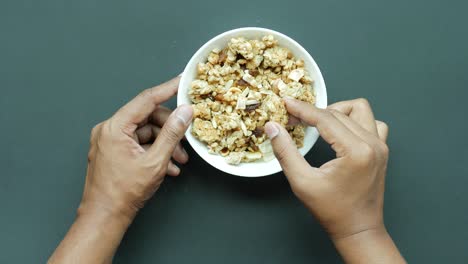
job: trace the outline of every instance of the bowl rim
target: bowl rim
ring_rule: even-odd
[[[317,107],[325,108],[328,102],[326,85],[321,70],[313,57],[302,45],[290,37],[280,32],[270,29],[259,27],[240,27],[242,28],[237,28],[226,31],[219,34],[210,39],[201,46],[191,57],[184,68],[184,70],[181,74],[181,79],[180,84],[186,78],[189,66],[193,64],[195,59],[199,57],[201,53],[205,53],[208,47],[213,43],[214,43],[228,35],[250,31],[257,31],[262,34],[270,34],[279,36],[299,49],[302,53],[306,54],[308,62],[312,64],[312,68],[316,69],[316,73],[318,77],[323,85],[323,95],[319,105],[316,104]],[[195,147],[193,140],[198,140],[191,135],[190,129],[191,130],[192,125],[191,123],[185,134],[188,142],[198,155],[206,162],[212,166],[225,173],[237,176],[254,178],[268,176],[282,171],[282,167],[280,166],[275,170],[260,173],[256,172],[253,172],[249,174],[230,171],[226,171],[225,167],[219,165],[211,160],[205,158],[205,153],[201,153],[202,149]],[[309,152],[316,143],[319,136],[317,131],[317,135],[313,140],[311,147],[304,152],[303,156]],[[183,95],[179,92],[177,96],[177,106],[183,104],[181,99]],[[204,149],[207,153],[207,148]]]

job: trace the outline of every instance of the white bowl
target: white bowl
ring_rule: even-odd
[[[273,35],[278,41],[278,45],[287,48],[292,51],[294,56],[304,60],[306,69],[314,81],[314,87],[316,95],[316,106],[320,108],[326,108],[327,104],[327,97],[326,88],[323,77],[318,66],[310,54],[299,44],[289,37],[283,34],[269,29],[252,27],[246,27],[228,31],[214,37],[201,47],[192,57],[186,66],[182,75],[180,82],[177,100],[177,105],[186,104],[191,104],[188,93],[191,83],[196,77],[197,64],[201,62],[206,62],[208,54],[215,48],[222,49],[227,46],[227,44],[231,38],[243,36],[249,39],[256,38],[260,38],[266,35]],[[198,140],[191,134],[191,125],[186,133],[187,140],[197,153],[207,162],[214,167],[224,172],[234,175],[248,177],[259,177],[273,174],[281,171],[282,169],[277,159],[266,162],[262,160],[248,163],[242,163],[238,165],[234,165],[228,164],[222,156],[209,153],[206,144]],[[319,136],[318,131],[312,127],[307,127],[305,135],[304,146],[298,150],[303,156],[312,148]]]

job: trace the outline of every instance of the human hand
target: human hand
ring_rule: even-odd
[[[187,105],[180,106],[173,112],[160,105],[177,93],[179,77],[168,82],[144,91],[120,109],[109,119],[95,126],[91,134],[91,143],[88,159],[88,167],[83,197],[77,213],[84,214],[98,210],[107,210],[114,214],[132,219],[136,213],[161,185],[166,174],[176,177],[181,171],[170,159],[184,164],[188,159],[188,155],[179,143],[191,121],[193,112],[191,107]]]
[[[265,130],[271,140],[274,151],[295,194],[314,215],[329,234],[334,244],[346,263],[406,263],[384,226],[383,217],[384,190],[385,176],[389,151],[385,142],[388,134],[388,128],[386,124],[375,120],[369,104],[366,100],[362,99],[341,102],[331,105],[326,109],[319,109],[307,103],[291,99],[285,99],[286,107],[294,120],[316,127],[325,141],[329,143],[336,153],[336,159],[328,162],[318,168],[310,166],[299,152],[286,130],[277,123],[270,122],[266,124]]]
[[[298,151],[285,129],[275,123],[268,123],[265,129],[271,139],[274,151],[291,185],[292,190],[296,195],[314,215],[333,239],[345,237],[367,230],[383,228],[383,210],[384,186],[388,155],[388,148],[385,142],[388,132],[388,127],[382,122],[375,120],[371,109],[367,101],[362,99],[341,102],[331,105],[326,109],[319,109],[307,103],[291,99],[286,99],[285,103],[290,114],[304,123],[316,127],[325,141],[329,143],[336,153],[336,158],[318,168],[310,166]]]
[[[91,144],[88,156],[88,166],[83,196],[78,211],[76,219],[65,237],[49,259],[48,263],[111,263],[116,250],[124,234],[138,211],[160,186],[166,174],[176,177],[181,171],[170,159],[184,164],[188,159],[188,155],[179,143],[191,121],[193,113],[192,107],[187,105],[180,106],[173,112],[159,105],[177,93],[179,77],[168,82],[144,91],[114,114],[111,118],[95,126],[91,134]]]

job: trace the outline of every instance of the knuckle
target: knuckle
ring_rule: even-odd
[[[91,137],[94,137],[96,134],[98,129],[98,125],[95,125],[91,130]]]
[[[92,161],[93,160],[94,160],[95,155],[93,149],[90,149],[88,152],[87,157],[88,163]]]
[[[103,136],[105,137],[110,135],[111,134],[112,126],[112,122],[111,120],[107,120],[100,125],[100,129],[98,134],[99,136]]]
[[[140,95],[141,97],[146,98],[150,98],[152,97],[154,93],[153,94],[153,89],[149,88],[144,90],[140,93]]]
[[[180,128],[178,124],[173,124],[166,126],[166,128],[164,130],[164,135],[166,138],[166,140],[168,140],[172,142],[175,142],[179,140],[179,134]]]
[[[361,167],[367,167],[375,158],[376,154],[375,149],[366,143],[362,143],[356,150],[353,156],[353,160],[356,166]]]
[[[283,144],[275,152],[277,158],[280,163],[283,164],[286,160],[288,149],[287,151],[287,146]]]
[[[370,108],[370,104],[369,101],[365,98],[359,98],[355,100],[355,105],[362,108]]]
[[[368,144],[363,144],[361,148],[361,154],[364,159],[365,157],[365,160],[370,161],[374,159],[376,153],[375,148]]]
[[[294,108],[293,114],[302,119],[307,117],[309,115],[314,111],[314,109],[310,104],[310,106],[308,105],[304,107],[306,108]]]
[[[99,135],[101,131],[101,123],[99,123],[92,128],[89,142],[90,148],[90,149],[88,153],[88,162],[92,160],[94,158],[95,154],[94,154],[96,147],[97,147],[100,136]]]
[[[167,165],[162,163],[161,161],[160,161],[155,164],[151,166],[151,169],[158,175],[165,175],[167,170]]]
[[[388,145],[384,143],[380,143],[380,148],[379,146],[382,156],[386,159],[387,159],[389,155],[390,150],[389,149]]]
[[[99,123],[93,127],[91,131],[91,140],[95,139],[99,132],[101,125],[101,123]]]
[[[382,121],[378,120],[375,122],[377,122],[377,126],[381,128],[382,130],[387,131],[389,130],[389,128],[388,124]]]

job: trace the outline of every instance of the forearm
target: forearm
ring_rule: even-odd
[[[111,212],[103,210],[83,213],[79,213],[75,221],[65,237],[56,250],[50,258],[48,263],[111,263],[116,250],[131,221],[128,217],[124,217],[118,216]]]
[[[346,263],[380,263],[384,264],[389,263],[393,264],[398,263],[406,263],[396,246],[384,227],[380,228],[368,230],[346,237],[333,239],[333,242],[338,251]]]

